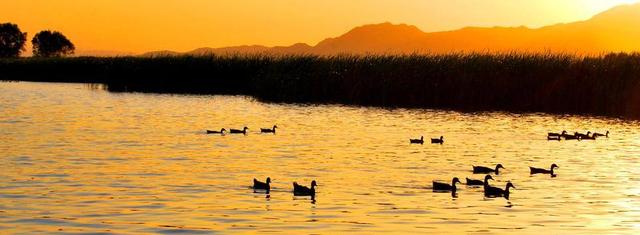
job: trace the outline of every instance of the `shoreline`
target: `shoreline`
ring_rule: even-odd
[[[0,59],[0,80],[16,81],[92,83],[103,84],[107,91],[192,94],[247,95],[261,101],[283,103],[335,104],[389,108],[417,108],[451,110],[467,112],[490,111],[500,111],[526,113],[574,114],[636,119],[640,118],[640,54],[609,54],[592,57],[583,57],[559,54],[508,54],[393,55],[351,56],[347,55],[326,57],[308,55],[300,56],[277,56],[255,55],[238,56],[166,57],[92,57]]]

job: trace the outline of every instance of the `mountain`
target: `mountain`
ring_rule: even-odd
[[[338,37],[325,39],[314,46],[299,43],[286,47],[246,46],[217,48],[203,48],[184,53],[189,55],[220,54],[307,54],[329,55],[345,53],[350,54],[442,53],[461,52],[560,52],[584,54],[597,54],[609,52],[621,52],[640,51],[640,7],[640,3],[630,5],[622,5],[603,12],[585,21],[554,25],[533,29],[525,27],[494,27],[490,28],[476,27],[469,27],[451,31],[426,33],[414,26],[403,24],[396,25],[387,23],[359,26]]]
[[[205,47],[182,53],[173,51],[155,51],[142,54],[143,57],[166,56],[186,55],[199,56],[216,54],[219,55],[250,54],[272,54],[276,55],[289,54],[309,54],[314,48],[305,43],[298,43],[291,46],[285,46],[267,47],[258,45],[246,46],[240,46],[216,48],[211,48]]]
[[[404,24],[396,25],[389,23],[381,23],[383,24],[367,25],[355,28],[340,37],[326,39],[317,44],[313,49],[313,53],[324,54],[347,53],[396,53],[411,53],[423,46],[422,43],[427,35],[416,27]]]

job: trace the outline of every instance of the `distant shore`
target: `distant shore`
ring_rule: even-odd
[[[123,57],[100,58],[94,57],[0,59],[0,80],[58,82],[101,83],[110,91],[204,94],[229,94],[248,95],[264,101],[307,103],[334,103],[352,105],[391,107],[449,109],[467,111],[503,111],[598,115],[636,119],[640,118],[640,54],[610,54],[594,57],[585,57],[557,54],[484,54],[345,56],[322,57],[318,56],[232,56]]]

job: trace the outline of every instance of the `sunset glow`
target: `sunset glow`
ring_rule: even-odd
[[[547,25],[585,20],[598,13],[617,5],[637,2],[637,0],[552,0],[518,1],[488,0],[479,1],[469,0],[398,1],[368,0],[340,1],[336,0],[318,1],[306,1],[288,0],[276,1],[244,0],[240,1],[176,0],[157,1],[153,0],[96,0],[92,1],[70,0],[51,1],[47,0],[24,0],[16,1],[4,0],[0,9],[0,21],[17,23],[31,37],[39,30],[50,29],[63,31],[76,45],[79,53],[98,53],[102,51],[140,53],[153,50],[165,50],[186,51],[201,47],[218,47],[240,45],[288,45],[301,42],[313,45],[328,37],[335,37],[355,27],[366,24],[388,22],[414,25],[426,32],[452,30],[468,26],[514,26],[541,27]]]
[[[0,234],[524,234],[640,234],[640,185],[639,169],[640,123],[640,0],[0,0],[0,170]]]

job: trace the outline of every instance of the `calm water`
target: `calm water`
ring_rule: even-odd
[[[286,233],[385,232],[408,233],[425,232],[536,233],[542,231],[558,233],[640,233],[640,123],[609,119],[492,113],[471,114],[425,110],[391,110],[334,106],[309,106],[266,104],[242,97],[214,96],[186,96],[105,92],[80,84],[0,83],[0,233],[164,233]],[[510,180],[516,187],[509,201],[503,198],[485,199],[480,188],[470,188],[461,184],[457,199],[446,193],[432,193],[431,180],[451,181],[452,176],[482,178],[471,174],[471,164],[492,165],[500,162],[507,168],[493,183],[502,187]],[[574,130],[612,131],[611,138],[594,141],[547,142],[546,131]],[[319,183],[317,201],[293,197],[291,184],[294,180],[307,185],[314,179]],[[274,180],[270,199],[249,189],[255,176],[263,181],[268,175]],[[204,129],[240,128],[246,125],[251,128],[247,136],[204,135]],[[529,176],[528,166],[548,167],[553,162],[561,167],[556,178],[542,175]],[[421,136],[428,138],[445,135],[445,145],[408,145],[408,138]],[[277,135],[255,133],[261,128],[274,125],[280,126]]]

